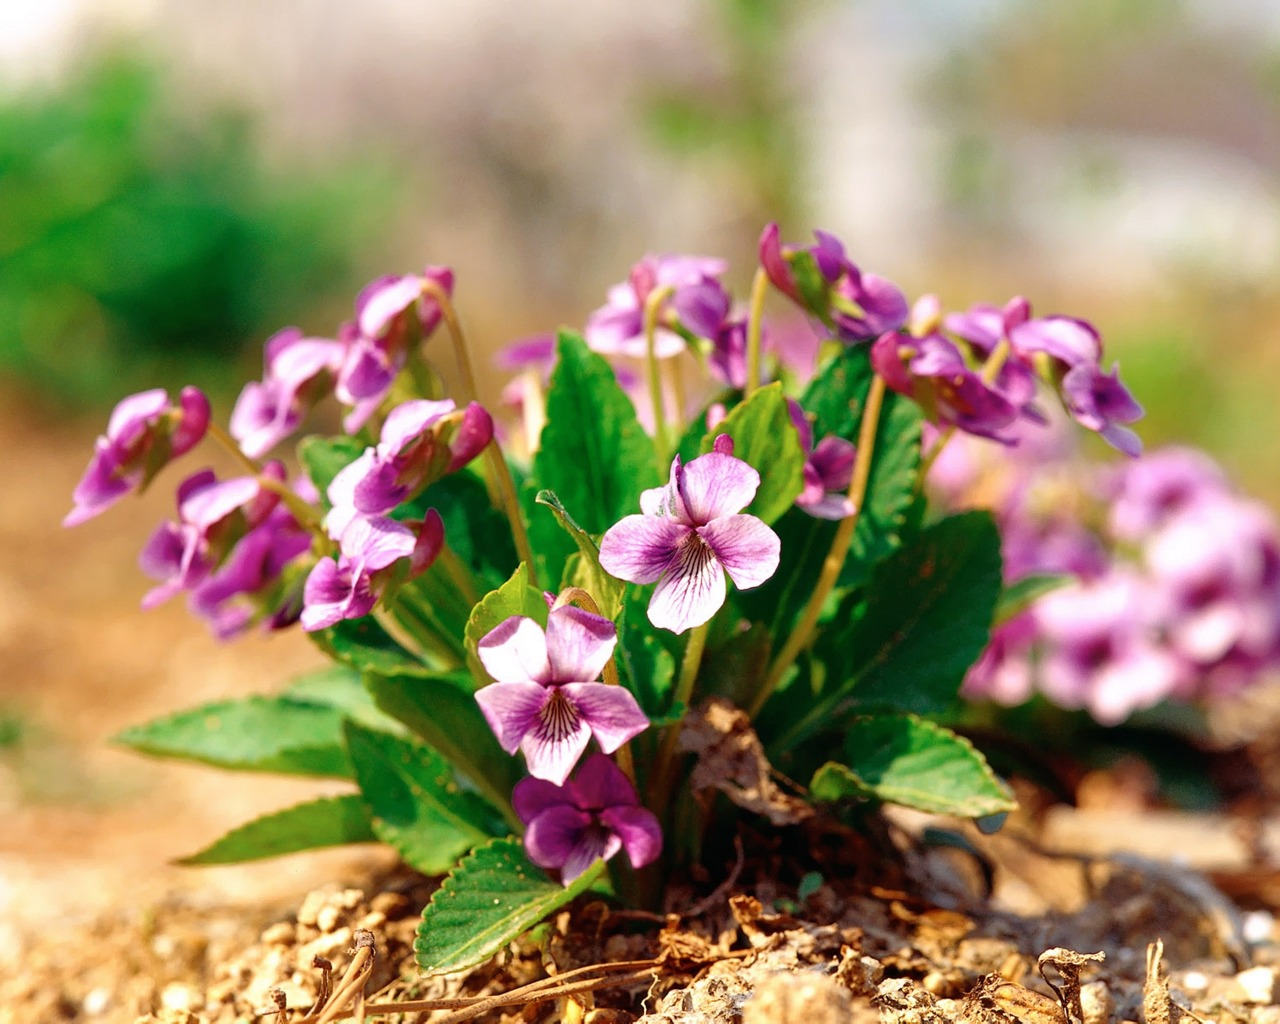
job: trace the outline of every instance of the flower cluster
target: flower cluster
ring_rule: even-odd
[[[1011,581],[1038,573],[1067,574],[1074,581],[1042,597],[998,629],[989,648],[967,677],[965,695],[1018,704],[1038,690],[1062,707],[1087,709],[1100,723],[1114,724],[1165,699],[1192,700],[1233,694],[1256,681],[1265,670],[1280,665],[1280,532],[1268,510],[1234,492],[1220,468],[1199,451],[1171,446],[1117,470],[1061,464],[1059,473],[1046,472],[1045,461],[1021,465],[1008,477],[998,510],[1004,537],[1006,577]]]
[[[400,584],[427,570],[444,545],[442,519],[432,508],[416,519],[389,515],[435,480],[466,465],[489,443],[494,427],[488,413],[475,402],[458,411],[453,401],[412,400],[386,411],[380,442],[338,473],[327,489],[326,515],[314,481],[304,475],[289,484],[282,462],[258,460],[301,428],[308,411],[329,396],[349,408],[343,422],[349,432],[358,432],[387,401],[392,385],[419,342],[429,336],[442,318],[441,300],[452,294],[453,276],[447,268],[429,267],[423,274],[380,278],[360,292],[353,321],[341,324],[334,339],[306,337],[298,328],[286,328],[265,342],[264,379],[246,384],[231,412],[228,435],[212,425],[209,400],[195,387],[184,388],[176,405],[159,389],[131,396],[118,404],[75,493],[66,526],[85,522],[131,492],[144,490],[166,464],[193,449],[211,429],[249,473],[220,482],[209,468],[191,475],[178,486],[178,518],[159,527],[140,554],[141,568],[159,583],[142,600],[148,609],[185,591],[191,608],[218,637],[231,638],[258,623],[275,630],[300,622],[305,630],[316,630],[370,613],[392,583]],[[315,557],[336,547],[336,557]]]
[[[575,334],[529,338],[506,349],[501,367],[516,374],[502,393],[519,418],[498,423],[478,400],[447,267],[376,279],[357,296],[353,318],[325,337],[288,327],[265,342],[262,378],[244,387],[223,430],[198,389],[137,394],[119,404],[73,497],[68,526],[86,521],[210,438],[235,462],[231,476],[203,467],[178,483],[175,518],[157,528],[142,552],[147,608],[181,594],[219,637],[298,624],[403,727],[364,737],[367,721],[349,721],[329,764],[350,764],[363,785],[406,757],[445,758],[451,766],[414,775],[411,798],[427,800],[432,829],[458,849],[521,832],[528,858],[569,885],[621,851],[636,869],[662,856],[665,834],[703,813],[681,727],[704,699],[732,697],[751,721],[765,709],[760,750],[784,760],[809,739],[827,743],[864,718],[852,688],[869,667],[839,641],[850,622],[871,622],[888,639],[924,628],[894,620],[904,606],[870,591],[884,557],[900,558],[918,575],[932,570],[939,536],[961,536],[995,562],[997,544],[988,519],[932,522],[915,510],[923,475],[953,488],[956,431],[1007,445],[1011,464],[1041,457],[1050,437],[1043,397],[1052,393],[1073,419],[1131,455],[1140,447],[1129,426],[1142,412],[1103,360],[1100,336],[1085,320],[1033,316],[1025,299],[946,315],[936,298],[911,303],[894,283],[855,264],[835,236],[817,231],[814,245],[786,245],[772,224],[763,232],[748,306],[734,304],[722,259],[672,255],[644,257]],[[1091,538],[1072,520],[1007,513],[1005,551],[1010,574],[1069,569],[1083,580],[1006,625],[970,677],[970,690],[1006,694],[1025,686],[1026,651],[1040,644],[1043,688],[1112,718],[1136,703],[1203,685],[1227,690],[1275,655],[1274,600],[1280,574],[1269,518],[1185,464],[1153,477],[1139,466],[1117,477],[1112,536]],[[993,813],[1012,805],[979,753],[938,727],[920,742],[950,743],[976,789],[956,806]],[[271,457],[325,402],[339,409],[343,434],[302,440],[296,470]],[[450,337],[462,388],[445,397],[426,342],[439,329]],[[1140,681],[1140,698],[1094,698],[1104,664],[1111,677]],[[1105,546],[1120,542],[1142,549],[1141,567],[1111,571]],[[894,672],[894,638],[874,653],[878,678]],[[385,808],[377,792],[359,800],[375,833]],[[771,285],[787,312],[765,317]],[[665,844],[673,858],[698,845],[684,838]],[[915,729],[919,721],[899,714],[887,730]]]
[[[607,756],[647,729],[650,722],[628,690],[598,681],[617,644],[617,630],[609,619],[573,606],[552,605],[545,630],[529,617],[510,617],[479,640],[477,652],[487,672],[497,681],[476,691],[476,700],[503,748],[509,753],[522,750],[531,776],[516,785],[513,795],[513,809],[528,828],[525,840],[531,859],[542,867],[560,870],[563,883],[568,885],[598,858],[607,860],[624,847],[635,869],[650,863],[661,853],[661,828],[654,813],[640,806],[634,785]],[[587,759],[574,780],[566,781],[593,737],[602,752]]]

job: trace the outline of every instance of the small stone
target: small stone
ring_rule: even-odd
[[[1114,1001],[1107,983],[1099,980],[1084,984],[1080,990],[1080,1003],[1084,1024],[1109,1024],[1113,1014]]]
[[[1251,1008],[1250,1015],[1250,1024],[1280,1024],[1280,1006],[1269,1005],[1267,1006],[1255,1006]]]
[[[386,915],[380,912],[372,911],[360,919],[356,926],[358,928],[374,931],[382,927],[386,922]]]
[[[270,926],[261,933],[260,941],[266,945],[292,945],[296,938],[296,929],[290,922],[282,921]]]
[[[1176,979],[1178,986],[1184,991],[1191,995],[1197,995],[1206,991],[1209,986],[1209,979],[1202,971],[1187,971]]]
[[[1241,990],[1243,1001],[1248,1003],[1270,1005],[1276,1002],[1277,973],[1274,967],[1260,966],[1243,971],[1235,976],[1235,981]]]
[[[199,1000],[199,995],[192,987],[176,982],[171,982],[162,989],[160,1000],[162,1008],[166,1010],[188,1012],[193,1011]]]
[[[320,908],[316,915],[315,924],[320,931],[325,934],[333,932],[337,927],[342,915],[342,908],[329,904]]]
[[[389,920],[394,920],[408,913],[411,909],[411,901],[402,894],[393,892],[381,892],[374,896],[370,902],[370,909],[375,912],[380,912]]]
[[[1271,941],[1276,918],[1269,912],[1264,910],[1256,910],[1244,914],[1242,921],[1242,933],[1246,941],[1254,945]]]
[[[297,913],[297,922],[302,925],[315,926],[317,922],[317,916],[322,908],[327,904],[328,894],[321,890],[316,890],[309,893],[304,899]]]
[[[755,993],[742,1007],[742,1024],[845,1024],[852,1016],[852,1000],[847,990],[825,975],[810,973],[788,973],[773,974],[757,986]]]
[[[91,990],[87,993],[82,1001],[82,1011],[89,1016],[101,1016],[111,1005],[111,991],[103,986]]]

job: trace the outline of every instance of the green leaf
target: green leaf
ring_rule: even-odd
[[[524,616],[532,618],[545,627],[549,610],[542,592],[531,586],[528,568],[523,562],[502,586],[486,595],[472,610],[465,629],[465,641],[467,664],[477,686],[487,685],[491,680],[477,654],[478,643],[487,633],[511,616]]]
[[[522,771],[520,761],[502,750],[483,716],[475,699],[472,681],[467,674],[459,672],[432,676],[401,675],[383,676],[370,674],[365,677],[365,685],[379,709],[400,722],[463,773],[497,806],[503,807]]]
[[[413,674],[430,675],[433,670],[407,651],[370,615],[358,619],[342,620],[331,627],[308,634],[314,643],[340,663],[359,672],[372,672],[382,674]]]
[[[704,454],[713,451],[714,435],[726,434],[734,439],[734,456],[753,466],[761,476],[760,488],[746,511],[771,524],[790,508],[803,489],[804,454],[780,384],[775,382],[752,393],[750,397],[735,407],[718,427],[703,438],[700,451]]]
[[[364,442],[354,437],[342,436],[330,437],[310,436],[302,439],[298,445],[298,456],[307,476],[319,491],[321,503],[327,512],[331,507],[327,495],[328,488],[336,474],[361,455],[367,446]]]
[[[616,621],[621,609],[624,586],[623,582],[608,574],[600,565],[598,546],[589,534],[579,526],[552,491],[542,490],[535,496],[536,503],[550,508],[560,525],[572,538],[578,549],[578,557],[567,564],[563,586],[576,586],[588,591],[596,602],[603,616]]]
[[[1014,810],[1016,803],[982,756],[968,740],[936,724],[911,715],[886,715],[856,719],[848,729],[845,746],[846,764],[828,762],[816,772],[810,786],[811,797],[822,802],[846,798],[873,799],[930,812],[979,817]]]
[[[876,437],[866,496],[839,581],[841,588],[856,587],[866,581],[873,567],[898,547],[907,531],[908,518],[914,502],[920,457],[921,415],[918,407],[903,396],[888,393],[885,397]]]
[[[837,586],[841,592],[865,583],[872,566],[895,550],[909,531],[908,514],[912,506],[919,459],[920,417],[915,405],[893,394],[886,395],[872,459],[867,492]],[[771,581],[752,591],[739,593],[736,598],[746,617],[770,624],[775,637],[788,634],[814,590],[839,526],[836,522],[817,519],[794,507],[772,526],[781,540],[780,568]],[[865,395],[842,400],[834,388],[823,396],[818,408],[826,410],[818,420],[841,426],[840,436],[857,434],[858,419],[845,417],[843,410],[855,407],[859,415]],[[865,380],[851,373],[851,387]],[[843,365],[839,357],[827,367]]]
[[[368,728],[395,734],[403,734],[407,731],[402,724],[378,709],[364,684],[360,673],[344,665],[332,665],[296,679],[284,690],[283,696],[310,703],[325,705],[342,711],[352,720]]]
[[[835,435],[855,442],[863,409],[874,372],[870,365],[870,346],[846,346],[821,366],[809,383],[800,401],[807,414],[812,416],[815,442],[829,435]]]
[[[648,592],[632,586],[626,593],[622,615],[618,625],[619,641],[615,651],[622,680],[650,720],[668,711],[675,684],[675,657],[647,618]]]
[[[308,850],[348,844],[377,841],[363,804],[356,794],[317,799],[257,818],[233,830],[199,852],[178,860],[178,864],[193,866],[222,865],[268,858]]]
[[[463,859],[435,893],[423,914],[415,943],[418,966],[429,974],[455,972],[481,963],[551,913],[571,901],[591,886],[604,867],[600,860],[567,887],[549,879],[543,870],[530,863],[519,838],[495,839]]]
[[[188,760],[228,769],[273,772],[285,774],[350,779],[352,770],[342,741],[342,724],[345,714],[341,709],[286,697],[253,697],[214,703],[123,730],[112,741],[153,756]]]
[[[362,728],[348,721],[346,728],[347,746],[374,833],[382,841],[392,846],[407,864],[428,875],[445,872],[457,858],[483,840],[508,832],[492,807],[474,793],[461,789],[448,762],[428,746]]]
[[[999,626],[1024,611],[1042,596],[1075,582],[1075,577],[1068,574],[1054,574],[1047,573],[1028,575],[1004,587],[999,598],[994,617],[993,626]]]
[[[619,385],[612,367],[602,357],[590,351],[580,337],[563,331],[558,339],[558,359],[547,394],[545,423],[534,460],[532,494],[528,494],[529,528],[534,549],[546,558],[546,579],[561,580],[567,555],[573,550],[551,511],[538,506],[532,497],[540,490],[553,490],[566,508],[571,508],[583,529],[594,536],[602,533],[627,514],[638,513],[640,492],[661,483],[653,440],[641,428],[631,402]]]
[[[491,502],[484,482],[471,469],[463,469],[434,482],[420,495],[402,508],[404,518],[421,519],[428,508],[435,508],[442,517],[448,546],[477,577],[482,591],[496,587],[508,577],[518,562],[508,520]]]
[[[955,700],[964,675],[988,642],[992,618],[1001,586],[1000,538],[989,513],[969,512],[943,519],[922,531],[914,541],[876,566],[865,591],[856,591],[843,601],[815,649],[816,658],[825,665],[825,682],[813,699],[798,705],[802,714],[769,740],[778,749],[789,749],[816,731],[838,727],[851,709],[883,707],[904,711],[929,712],[944,709]]]

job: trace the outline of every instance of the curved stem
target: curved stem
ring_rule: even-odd
[[[258,462],[247,455],[225,429],[211,419],[207,428],[207,433],[217,442],[251,475],[258,476],[263,473],[263,466]]]
[[[456,553],[446,544],[439,552],[437,559],[457,588],[460,594],[469,606],[474,606],[479,602],[481,595],[477,592],[472,574]]]
[[[885,394],[885,381],[878,375],[873,377],[860,425],[855,467],[847,494],[855,510],[841,521],[813,592],[800,619],[772,664],[748,712],[749,717],[755,718],[799,655],[810,643],[823,607],[835,584],[843,567],[863,507],[873,454],[876,433]]]
[[[761,267],[756,270],[752,284],[747,331],[747,359],[746,380],[744,388],[744,399],[749,397],[760,384],[763,306],[766,297],[769,280],[766,271]]]
[[[488,472],[485,477],[491,501],[503,507],[510,524],[518,556],[528,566],[531,584],[537,588],[536,571],[527,532],[521,514],[515,486],[497,440],[493,438],[483,451]],[[477,401],[478,393],[464,332],[449,294],[434,281],[423,280],[422,293],[436,302],[452,339],[456,361],[464,396],[468,402]]]
[[[277,494],[298,523],[307,530],[328,540],[313,507],[292,490],[287,483],[266,475],[263,466],[244,453],[232,437],[218,424],[210,421],[208,434],[233,456],[239,464],[255,477],[261,488]]]
[[[667,426],[656,345],[657,320],[663,303],[674,291],[672,287],[666,286],[652,290],[644,302],[643,326],[647,354],[646,358],[647,378],[653,407],[655,438],[659,472],[665,476],[670,450],[669,432]]]
[[[662,739],[650,784],[651,808],[656,810],[665,809],[672,780],[673,763],[677,753],[678,738],[702,661],[710,622],[692,629],[686,645],[672,705],[684,705],[685,709],[680,719],[667,727]]]
[[[454,306],[448,293],[434,281],[424,279],[421,288],[422,294],[434,300],[439,308],[453,342],[455,358],[465,397],[470,401],[476,400],[478,393],[464,334]]]

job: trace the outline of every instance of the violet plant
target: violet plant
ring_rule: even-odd
[[[808,784],[768,815],[775,826],[799,819],[810,803],[852,815],[889,802],[975,818],[1011,810],[1011,793],[969,741],[929,719],[952,710],[1003,605],[1001,538],[991,513],[930,510],[922,481],[957,432],[1010,446],[1046,420],[1041,404],[1055,397],[1073,419],[1132,455],[1138,406],[1103,363],[1100,336],[1083,320],[1032,317],[1024,299],[950,318],[928,296],[912,308],[896,285],[853,264],[836,238],[820,233],[812,246],[788,245],[768,226],[746,308],[734,306],[719,259],[662,256],[643,259],[578,333],[520,343],[504,359],[520,375],[505,391],[514,415],[480,406],[448,269],[377,279],[357,299],[354,319],[323,339],[289,328],[267,342],[263,380],[246,385],[224,431],[198,391],[150,392],[121,402],[75,495],[69,526],[101,513],[207,437],[227,450],[243,473],[226,481],[201,468],[179,485],[177,519],[158,528],[141,562],[156,582],[146,606],[181,594],[219,637],[300,626],[334,663],[274,695],[217,703],[126,730],[117,740],[141,752],[232,768],[347,779],[353,790],[253,820],[187,859],[187,864],[229,863],[348,842],[383,841],[424,873],[451,872],[424,913],[417,949],[424,970],[453,970],[477,962],[587,888],[606,888],[625,901],[657,903],[663,879],[698,858],[710,825],[759,808],[718,769],[704,739],[729,717],[757,734],[761,772]],[[341,407],[343,433],[301,438],[296,471],[265,457],[302,429],[321,402]],[[446,397],[434,365],[451,345],[462,385]],[[793,314],[764,321],[771,288]]]

